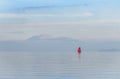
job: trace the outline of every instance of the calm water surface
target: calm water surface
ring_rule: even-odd
[[[75,52],[32,52],[34,53],[28,52],[0,52],[0,79],[119,79],[120,77],[120,52],[83,52],[79,55]]]

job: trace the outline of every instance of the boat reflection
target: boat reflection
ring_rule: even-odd
[[[80,60],[81,57],[81,53],[78,53],[78,57]]]

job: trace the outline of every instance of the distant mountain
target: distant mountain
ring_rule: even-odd
[[[80,41],[78,40],[73,39],[64,37],[54,38],[43,36],[32,36],[34,37],[30,37],[29,39],[22,41],[0,41],[0,51],[39,51],[37,52],[42,51],[51,51],[49,52],[54,51],[76,51],[76,49],[79,45],[80,47]]]
[[[33,36],[27,39],[28,40],[42,40],[40,39],[44,40],[48,39],[52,39],[52,37],[48,35],[36,35],[38,36]]]
[[[56,41],[54,40],[59,41],[80,41],[75,39],[64,37],[52,37],[48,35],[41,35],[37,36],[33,36],[27,39],[27,40],[34,41],[47,40],[53,41],[51,40]]]
[[[82,51],[120,51],[120,41],[92,41],[94,42],[90,41],[85,42],[78,40],[74,39],[65,37],[59,37],[55,38],[48,36],[41,35],[39,36],[34,36],[22,41],[23,40],[19,41],[0,41],[0,51],[21,51],[36,52],[34,51],[39,52],[44,52],[42,51],[46,52],[44,51],[49,52],[55,51],[59,52],[64,51],[70,52],[69,51],[77,52],[76,51],[79,46],[82,48]]]

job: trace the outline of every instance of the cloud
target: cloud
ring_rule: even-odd
[[[1,18],[32,18],[36,17],[34,18],[39,17],[82,17],[91,16],[95,15],[91,12],[86,12],[82,13],[71,13],[57,14],[30,14],[20,13],[22,14],[18,13],[19,14],[15,13],[10,13],[2,14],[1,12],[0,17]]]
[[[94,16],[94,13],[90,12],[84,12],[82,13],[70,13],[72,14],[68,13],[64,14],[59,17],[65,16],[63,17],[85,17]],[[59,16],[59,15],[58,14],[58,16]]]
[[[0,32],[0,33],[9,34],[24,34],[24,32],[18,31],[14,32]]]
[[[45,27],[43,26],[48,27],[53,27],[56,26],[54,27],[60,26],[60,27],[64,26],[62,27],[68,26],[72,26],[70,27],[75,26],[80,26],[78,27],[85,26],[93,27],[102,26],[112,26],[110,25],[114,26],[112,25],[118,25],[116,26],[120,25],[120,19],[103,19],[99,20],[90,20],[76,21],[57,21],[53,22],[53,21],[48,22],[50,21],[44,22],[31,22],[17,23],[0,23],[0,28],[5,28],[5,29],[9,28],[9,27],[18,29],[19,28],[23,28],[32,27],[30,28],[37,27]]]
[[[89,21],[91,20],[87,21],[70,21],[66,22],[68,21],[60,22],[48,22],[34,23],[26,23],[25,26],[42,26],[40,27],[45,26],[87,26],[85,25],[90,26],[103,25],[109,25],[116,24],[120,24],[120,19],[116,19],[112,20],[93,20]]]
[[[59,8],[71,7],[75,7],[79,5],[45,5],[43,6],[35,6],[25,7],[20,10],[22,10],[26,12],[32,11],[33,9],[33,11],[36,10],[46,9]]]
[[[51,8],[58,7],[54,5],[46,5],[48,6],[43,6],[31,7],[27,7],[21,8],[25,11],[27,11],[36,9],[40,9]]]
[[[120,24],[120,19],[95,19],[97,20],[93,19],[95,20],[89,20],[75,21],[62,21],[50,22],[52,21],[48,22],[50,21],[44,22],[30,22],[32,21],[28,22],[30,21],[24,23],[23,26],[69,26],[84,25],[90,25],[88,26],[93,25],[107,25],[116,24]],[[12,13],[14,14],[10,13],[12,14],[0,14],[0,19],[6,18],[4,19],[10,19],[19,18],[17,19],[21,18],[19,19],[23,18],[28,19],[30,20],[34,18],[35,19],[43,17],[47,17],[45,18],[49,17],[54,18],[52,17],[58,18],[62,18],[60,17],[64,18],[68,17],[72,18],[73,17],[90,17],[94,16],[94,13],[90,12],[85,12],[81,13],[71,13],[57,14],[24,14],[20,13],[22,14],[18,14]],[[12,24],[10,25],[16,26],[20,26],[19,22],[18,24]],[[2,26],[7,26],[10,24],[0,24],[2,28]]]
[[[82,14],[84,15],[82,16],[93,16],[95,14],[91,12],[86,12]]]
[[[95,13],[88,12],[84,12],[82,13],[70,13],[58,14],[30,14],[29,16],[29,14],[26,16],[31,17],[87,17],[95,15],[93,14]]]
[[[25,1],[29,2],[27,1],[32,2],[60,2],[64,0],[33,0],[35,1],[31,0],[19,0],[21,1]]]
[[[8,13],[4,14],[6,13],[2,14],[1,12],[0,17],[1,18],[24,18],[25,16],[25,14],[18,14],[12,13]]]

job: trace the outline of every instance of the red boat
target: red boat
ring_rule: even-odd
[[[77,51],[78,51],[79,55],[81,52],[81,48],[79,47]]]

